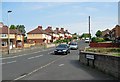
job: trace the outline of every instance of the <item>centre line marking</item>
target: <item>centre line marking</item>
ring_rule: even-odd
[[[65,64],[61,64],[58,66],[63,66]]]
[[[48,66],[52,64],[60,59],[65,57],[69,55],[67,55],[65,56],[59,57],[51,62],[47,64],[36,69],[26,75],[22,76],[19,77],[13,80],[14,81],[19,80],[32,74]]]
[[[39,55],[37,56],[27,58],[30,59],[37,58],[40,57],[44,55]]]

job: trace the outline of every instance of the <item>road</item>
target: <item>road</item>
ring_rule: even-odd
[[[71,53],[67,55],[53,55],[52,53],[54,49],[55,48],[50,48],[48,49],[43,50],[27,53],[28,54],[23,54],[18,56],[8,57],[3,59],[1,64],[2,66],[2,76],[3,80],[109,80],[114,79],[114,78],[103,73],[95,69],[93,69],[89,67],[82,65],[78,60],[79,57],[78,56],[79,50],[71,50]],[[89,45],[83,42],[85,41],[81,41],[77,43],[79,44],[79,49],[81,49],[88,46]]]

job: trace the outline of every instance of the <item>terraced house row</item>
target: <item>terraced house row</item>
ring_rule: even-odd
[[[27,33],[27,42],[30,43],[40,44],[47,43],[51,43],[59,39],[72,38],[72,34],[63,28],[56,28],[54,31],[51,26],[49,26],[45,29],[42,28],[42,26],[38,26],[38,27]]]
[[[72,34],[69,32],[67,31],[69,30],[64,30],[64,28],[59,29],[59,28],[54,29],[56,30],[51,29],[53,28],[49,26],[47,28],[43,30],[42,26],[38,26],[38,27],[34,29],[27,33],[27,44],[40,44],[47,43],[51,43],[59,39],[72,38]],[[4,25],[1,21],[0,23],[0,41],[1,39],[0,43],[1,41],[2,50],[7,50],[8,48],[8,38],[9,36],[10,46],[9,44],[9,49],[20,48],[24,48],[24,36],[26,36],[19,31],[20,30],[14,29],[9,29],[8,26]],[[8,33],[9,30],[9,35]]]

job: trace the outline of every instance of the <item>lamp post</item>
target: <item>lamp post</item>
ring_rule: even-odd
[[[9,24],[9,13],[13,12],[11,11],[7,11],[8,17],[8,22],[7,20],[8,24],[8,55],[10,52],[10,37],[9,34],[10,36]]]

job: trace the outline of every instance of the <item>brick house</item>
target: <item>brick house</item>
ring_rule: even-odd
[[[110,39],[110,33],[109,35],[110,31],[111,30],[107,29],[103,31],[102,32],[102,37],[106,39]]]
[[[112,40],[118,43],[119,42],[120,44],[120,25],[117,25],[109,32],[111,40]]]
[[[49,42],[52,42],[56,39],[54,37],[55,35],[54,29],[53,31],[51,26],[49,26],[44,30],[51,35],[51,41]]]
[[[62,28],[58,31],[60,31],[59,34],[61,39],[64,39],[65,37],[65,33],[64,28]]]
[[[57,40],[61,38],[60,36],[61,32],[60,32],[59,28],[56,28],[54,31],[55,34],[54,35],[55,40]]]
[[[69,30],[65,30],[65,36],[64,34],[65,38],[71,39],[69,38],[72,38],[72,34],[69,32],[67,31]]]
[[[38,27],[27,33],[27,42],[30,43],[41,44],[46,43],[50,43],[51,37],[51,35],[46,32],[46,31],[42,29],[42,26],[38,26]]]
[[[24,36],[21,32],[16,29],[9,29],[9,34],[10,32],[9,36],[10,40],[10,49],[17,48],[23,48],[24,46]],[[4,49],[8,48],[8,27],[2,23],[0,23],[0,27],[1,31],[0,33],[1,37],[1,41],[2,49]]]

